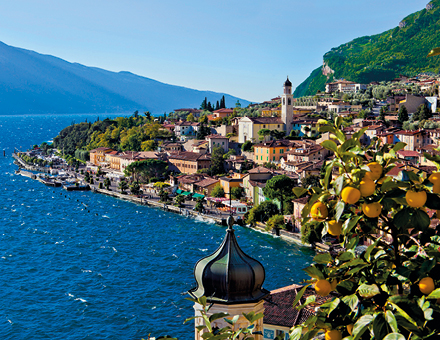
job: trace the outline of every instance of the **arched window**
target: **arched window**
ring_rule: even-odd
[[[283,98],[283,105],[285,105],[285,98]]]
[[[288,105],[291,105],[291,98],[288,98]]]

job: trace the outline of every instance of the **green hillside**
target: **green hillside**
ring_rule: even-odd
[[[426,58],[427,55],[432,48],[440,46],[440,0],[433,0],[422,10],[412,14],[403,19],[397,27],[377,35],[360,37],[333,49],[324,55],[324,62],[335,72],[329,78],[322,74],[322,67],[315,69],[306,80],[295,89],[294,96],[299,97],[306,95],[314,95],[318,90],[325,91],[325,83],[340,78],[362,83],[367,83],[374,81],[390,80],[402,74],[410,76],[423,72],[431,72],[438,73],[440,69],[440,57]]]

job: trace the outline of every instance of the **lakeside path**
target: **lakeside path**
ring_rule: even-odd
[[[173,212],[178,214],[195,218],[200,218],[207,222],[215,223],[226,226],[226,220],[230,215],[214,208],[210,208],[204,213],[194,211],[195,202],[191,201],[186,201],[183,205],[183,207],[177,207],[171,204],[164,203],[159,201],[159,197],[153,194],[148,194],[149,198],[135,196],[127,194],[122,194],[114,190],[108,190],[99,188],[100,185],[88,184],[92,192],[98,193],[113,197],[138,204],[161,209],[161,210]],[[301,234],[280,229],[278,237],[272,233],[268,232],[264,229],[265,225],[261,223],[254,228],[244,226],[248,228],[257,230],[264,233],[270,234],[290,242],[294,242],[304,247],[305,245],[301,243]],[[65,170],[70,178],[79,180],[82,184],[86,184],[82,175],[70,170]],[[19,166],[27,170],[42,172],[32,166],[29,166],[23,162],[20,158],[15,156],[14,158],[20,163]],[[321,251],[327,251],[330,249],[328,245],[323,243],[317,243],[315,247]],[[35,179],[25,172],[18,170],[17,174]]]

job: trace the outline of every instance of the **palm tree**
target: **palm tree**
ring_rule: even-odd
[[[180,194],[176,196],[174,200],[175,201],[175,205],[179,207],[181,207],[185,200],[185,197],[182,195]]]
[[[125,180],[121,180],[119,184],[119,186],[118,186],[121,191],[122,194],[125,194],[125,189],[126,191],[129,187],[126,181]]]

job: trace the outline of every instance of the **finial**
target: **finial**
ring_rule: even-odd
[[[233,217],[231,216],[230,215],[227,219],[228,230],[232,230],[232,227],[235,222]]]

